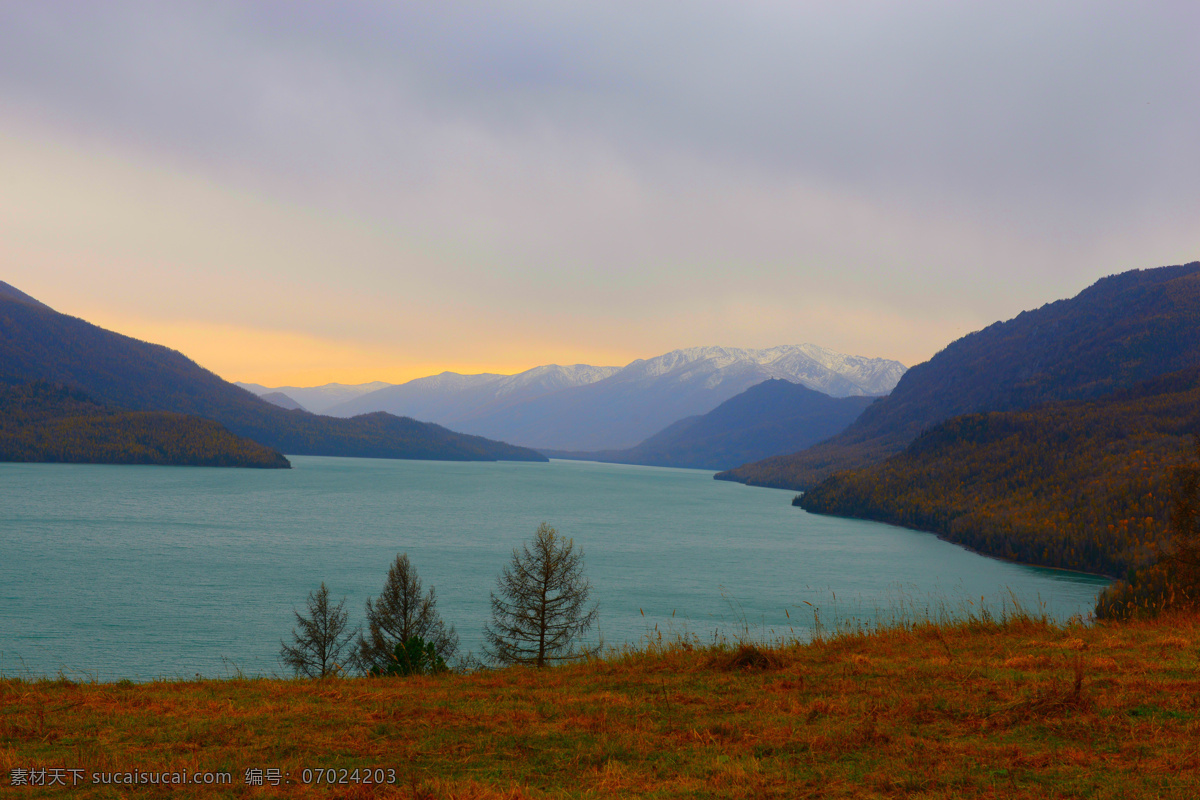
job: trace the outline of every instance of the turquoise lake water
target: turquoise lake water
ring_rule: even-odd
[[[1061,619],[1090,611],[1104,578],[1026,567],[985,558],[926,534],[879,524],[810,515],[789,505],[793,493],[714,481],[711,472],[562,461],[543,463],[467,463],[292,457],[293,471],[0,463],[0,674],[104,680],[284,673],[277,660],[280,639],[288,636],[308,594],[324,580],[335,598],[346,597],[353,625],[362,622],[364,600],[378,592],[397,552],[407,552],[426,586],[436,586],[440,614],[460,633],[463,650],[479,651],[495,579],[515,548],[545,520],[582,547],[605,644],[637,644],[657,631],[710,641],[715,635],[806,636],[817,606],[823,619],[872,619],[878,611],[977,608],[981,599],[998,611],[1008,595]]]

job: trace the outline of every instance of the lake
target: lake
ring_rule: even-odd
[[[997,611],[1008,596],[1060,619],[1089,613],[1105,578],[1022,566],[985,558],[927,534],[880,524],[810,515],[790,505],[792,493],[711,480],[712,472],[565,461],[476,463],[292,457],[293,470],[263,470],[0,463],[0,674],[107,680],[284,673],[277,660],[280,639],[288,637],[309,593],[325,581],[335,599],[344,597],[354,625],[362,622],[364,601],[379,592],[396,553],[407,551],[425,586],[436,586],[441,616],[459,632],[463,650],[479,651],[497,576],[516,548],[544,521],[582,546],[605,644],[637,644],[658,631],[710,641],[715,636],[808,636],[815,606],[824,621],[974,608],[983,600]]]

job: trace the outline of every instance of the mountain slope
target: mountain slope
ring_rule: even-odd
[[[626,450],[591,453],[547,454],[605,462],[720,470],[783,452],[789,452],[828,438],[854,421],[875,398],[859,396],[834,398],[783,379],[769,379],[726,401],[708,413],[680,420],[634,447]]]
[[[810,512],[869,519],[926,530],[984,553],[1030,564],[1118,576],[1144,564],[1167,538],[1173,486],[1173,468],[1188,460],[1194,433],[1200,433],[1200,369],[1192,367],[1091,401],[1053,403],[1022,411],[994,412],[954,417],[925,432],[896,457],[861,469],[836,473],[794,501]]]
[[[32,297],[20,291],[6,282],[0,281],[0,298],[33,306],[50,310],[49,307]]]
[[[1200,261],[1185,265],[1127,272],[1100,280],[1074,298],[1055,302],[958,339],[928,361],[909,370],[886,399],[870,407],[854,424],[830,440],[792,455],[776,457],[723,473],[717,478],[784,488],[807,489],[836,471],[861,467],[897,453],[928,427],[959,414],[1028,408],[1044,402],[1090,399],[1156,376],[1200,364]]]
[[[4,294],[0,296],[0,382],[14,383],[41,380],[77,387],[103,403],[130,410],[183,412],[215,420],[232,431],[285,453],[323,455],[460,460],[545,460],[539,453],[477,437],[461,435],[437,426],[381,414],[346,420],[281,409],[225,381],[175,351],[117,334],[35,303]]]
[[[19,386],[0,388],[0,461],[276,468],[290,468],[289,462],[281,454],[248,439],[234,435],[218,423],[195,416],[164,412],[129,412],[105,407],[81,392],[39,381]]]

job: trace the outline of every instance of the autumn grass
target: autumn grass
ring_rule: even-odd
[[[172,796],[274,796],[445,798],[667,797],[1196,798],[1200,789],[1200,615],[1174,615],[1151,621],[1083,626],[1016,614],[955,623],[910,621],[873,631],[827,630],[814,642],[767,645],[746,640],[702,647],[684,638],[659,638],[587,663],[540,671],[522,668],[436,677],[310,681],[247,679],[108,684],[10,679],[0,681],[0,785],[13,796],[46,796],[55,790],[6,788],[13,768],[63,767],[95,772],[134,770],[225,770],[234,774],[234,787],[129,790],[83,784],[61,793],[79,797]],[[395,768],[396,786],[307,786],[296,783],[304,768]],[[272,768],[291,774],[291,786],[255,788],[242,784],[246,768]]]

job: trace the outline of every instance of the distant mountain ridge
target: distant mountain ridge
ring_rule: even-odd
[[[102,403],[133,411],[167,411],[195,415],[219,422],[232,432],[288,454],[455,460],[546,460],[534,451],[478,437],[459,434],[439,426],[384,414],[372,414],[354,419],[337,419],[281,409],[223,380],[176,351],[127,337],[58,312],[11,289],[0,294],[0,383],[11,384],[42,380],[81,389]]]
[[[544,451],[545,455],[603,462],[719,470],[726,469],[775,454],[794,451],[832,436],[853,422],[875,398],[864,396],[835,398],[783,379],[772,378],[752,387],[721,404],[706,414],[686,418],[671,425],[634,447],[626,450],[589,453]]]
[[[302,405],[286,394],[282,392],[271,392],[260,396],[262,399],[286,410],[299,410],[308,411]]]
[[[888,393],[905,372],[903,365],[891,360],[845,355],[813,344],[799,344],[760,349],[750,349],[713,346],[681,349],[647,360],[636,360],[620,371],[627,377],[644,378],[675,374],[686,379],[699,375],[707,376],[740,364],[755,364],[772,378],[782,378],[835,397],[859,395],[880,395]]]
[[[544,365],[513,375],[487,373],[470,375],[448,372],[413,380],[403,384],[386,387],[351,399],[329,408],[327,413],[336,416],[348,416],[375,411],[397,413],[446,425],[459,425],[503,407],[515,404],[566,388],[593,383],[615,373],[619,368],[576,364],[568,366]]]
[[[311,413],[324,414],[331,407],[367,393],[393,385],[382,381],[376,381],[357,385],[349,384],[331,383],[315,387],[294,387],[290,386],[268,387],[253,383],[233,382],[238,386],[264,398],[272,394],[281,393]]]
[[[854,424],[830,440],[791,455],[775,457],[719,474],[717,478],[783,488],[808,489],[835,472],[863,467],[898,453],[926,429],[949,418],[966,413],[1021,410],[1049,402],[1088,400],[1157,376],[1200,365],[1200,261],[1183,265],[1131,271],[1103,278],[1073,298],[1053,302],[954,341],[926,363],[910,368],[887,398],[869,407]]]
[[[709,412],[724,401],[767,379],[783,379],[837,397],[887,394],[906,369],[892,360],[847,355],[809,344],[755,350],[719,347],[700,347],[678,350],[650,359],[639,359],[623,367],[568,366],[546,365],[513,376],[443,373],[366,394],[328,410],[338,415],[380,410],[426,419],[472,433],[541,448],[561,450],[604,450],[629,448],[683,418]]]

